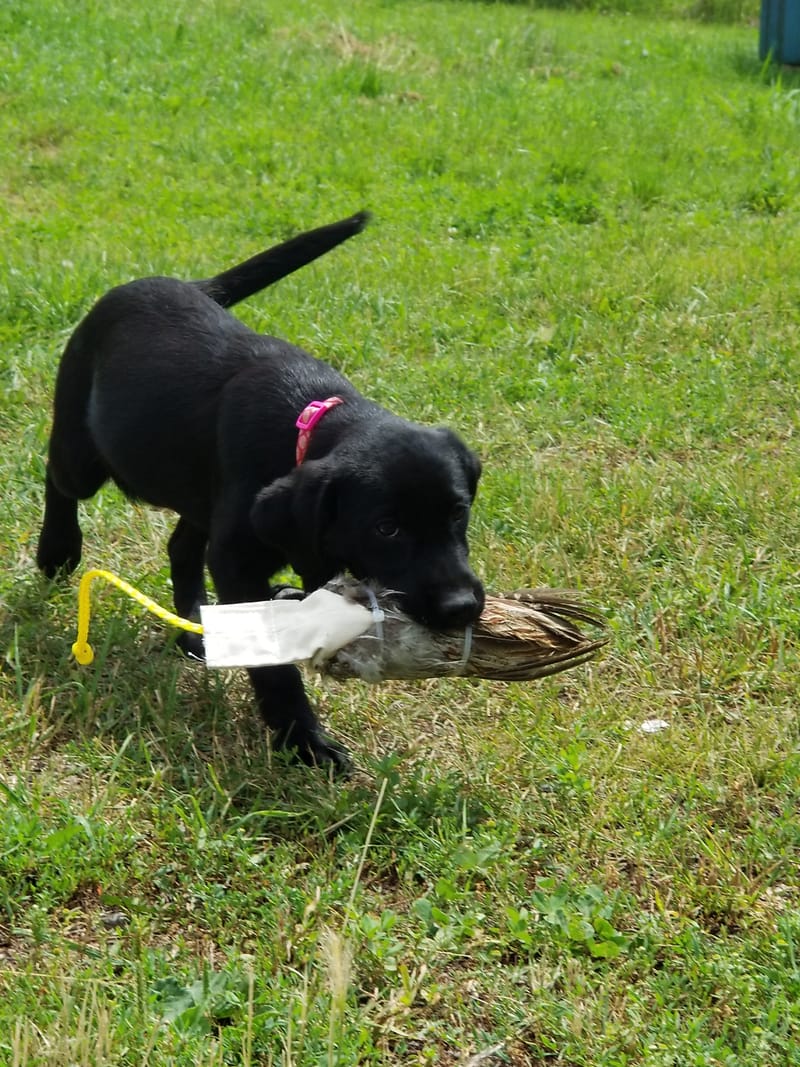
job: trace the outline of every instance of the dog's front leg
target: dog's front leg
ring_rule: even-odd
[[[272,733],[273,747],[291,752],[307,765],[332,765],[337,773],[346,772],[350,766],[347,751],[323,730],[307,697],[300,672],[294,665],[252,668],[248,671],[262,718]],[[280,559],[272,559],[251,533],[245,529],[223,531],[218,528],[212,530],[208,554],[208,564],[220,601],[224,603],[250,602],[260,600],[270,593],[269,577],[285,563]]]
[[[346,749],[323,730],[307,698],[300,672],[295,666],[285,666],[252,668],[248,670],[262,717],[272,733],[272,748],[289,751],[308,766],[331,765],[336,773],[345,773],[351,769],[351,763]]]
[[[200,617],[200,605],[206,603],[204,580],[205,551],[208,536],[205,530],[191,524],[184,517],[180,517],[169,541],[168,552],[170,560],[175,610],[179,616],[197,621]],[[200,659],[205,659],[202,637],[195,633],[182,632],[177,639],[178,645],[186,655]]]

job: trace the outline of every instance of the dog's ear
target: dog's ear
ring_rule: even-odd
[[[257,495],[250,512],[250,522],[257,536],[265,545],[278,550],[290,563],[295,571],[304,579],[330,571],[333,564],[325,559],[324,534],[330,527],[335,509],[335,477],[333,467],[324,460],[306,462],[263,489]]]
[[[471,501],[475,498],[479,479],[482,471],[482,465],[478,456],[467,447],[459,437],[448,428],[442,427],[437,431],[444,436],[455,454],[464,474]]]
[[[478,456],[464,445],[465,458],[464,456],[464,467],[467,478],[470,496],[474,501],[477,491],[477,487],[482,471],[482,465]]]

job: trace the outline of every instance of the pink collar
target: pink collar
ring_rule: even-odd
[[[343,403],[342,397],[334,396],[322,401],[316,400],[311,401],[303,410],[294,424],[299,431],[296,447],[296,462],[298,466],[304,461],[310,441],[313,428],[322,417],[332,408]]]

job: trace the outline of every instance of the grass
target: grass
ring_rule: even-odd
[[[798,741],[800,85],[796,74],[757,62],[756,4],[695,6],[705,16],[740,20],[709,27],[687,5],[636,14],[541,9],[525,4],[309,0],[280,4],[31,1],[0,6],[0,1063],[103,1065],[562,1064],[592,1067],[800,1064],[800,746]],[[116,593],[98,596],[93,634],[95,665],[78,668],[71,660],[77,584],[46,584],[33,565],[56,355],[76,322],[111,284],[152,272],[198,278],[290,234],[368,206],[374,225],[348,245],[253,301],[239,312],[254,327],[287,336],[339,365],[365,392],[406,416],[457,425],[486,463],[472,533],[474,562],[493,590],[535,584],[575,586],[607,608],[614,633],[613,649],[596,664],[533,686],[435,682],[374,688],[309,680],[326,721],[354,749],[361,771],[337,785],[271,758],[237,673],[218,674],[182,662],[161,628]],[[109,567],[168,604],[167,516],[129,506],[112,487],[83,508],[86,564]]]

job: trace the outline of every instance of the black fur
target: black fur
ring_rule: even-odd
[[[483,589],[468,565],[467,523],[480,472],[479,461],[451,431],[410,424],[368,400],[332,368],[285,341],[253,332],[224,310],[317,257],[362,229],[368,216],[358,215],[303,234],[211,279],[191,283],[159,277],[135,281],[107,292],[78,326],[67,345],[58,371],[46,482],[46,503],[36,562],[47,575],[73,570],[82,558],[76,501],[90,497],[111,477],[129,496],[179,513],[168,547],[177,613],[196,618],[203,599],[206,562],[221,602],[255,601],[274,594],[269,578],[289,563],[310,591],[345,570],[400,592],[407,612],[435,628],[460,627],[476,619],[483,607]],[[258,705],[277,747],[292,748],[305,762],[347,765],[344,749],[321,730],[295,666],[250,669]],[[296,418],[308,402],[336,394],[343,399],[315,427],[305,462],[295,465]],[[183,649],[202,656],[202,642],[191,635],[182,635]]]

